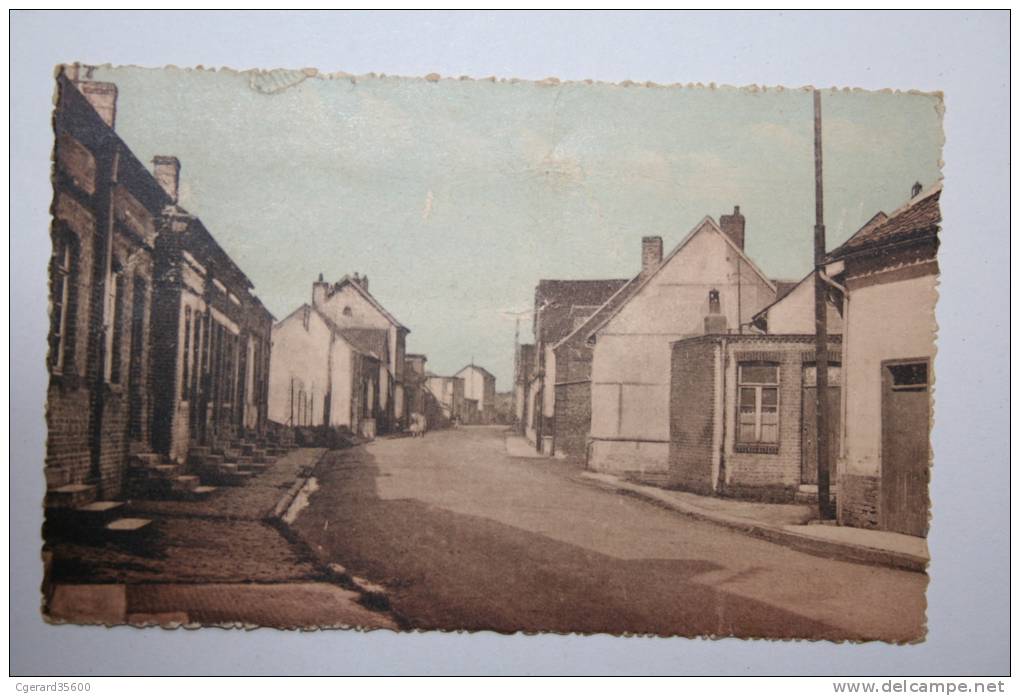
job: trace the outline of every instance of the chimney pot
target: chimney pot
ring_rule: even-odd
[[[173,156],[168,156],[158,155],[153,158],[153,175],[175,205],[178,201],[180,171],[181,165],[179,160]]]
[[[915,182],[911,189],[911,198],[917,197],[921,192],[923,188],[922,184],[919,182]]]
[[[661,237],[657,236],[647,236],[642,238],[641,275],[646,276],[655,271],[662,262],[663,252],[663,242]]]
[[[746,222],[744,217],[740,212],[739,206],[734,206],[734,211],[732,215],[728,215],[724,214],[720,216],[720,228],[736,245],[739,249],[744,250],[745,242],[745,232]]]

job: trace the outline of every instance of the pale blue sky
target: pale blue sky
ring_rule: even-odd
[[[473,359],[497,374],[499,390],[508,390],[512,371],[513,320],[500,312],[529,307],[539,278],[629,277],[638,270],[640,237],[661,234],[668,252],[705,214],[717,218],[739,204],[747,219],[747,252],[771,277],[798,278],[810,269],[814,210],[810,91],[677,88],[575,83],[559,84],[365,77],[305,80],[270,95],[253,88],[251,75],[226,72],[119,68],[96,70],[95,79],[114,81],[120,88],[117,130],[144,163],[157,154],[174,154],[182,160],[182,204],[199,217],[255,284],[256,292],[279,319],[310,298],[312,282],[321,271],[330,280],[356,271],[369,275],[373,294],[410,329],[408,351],[427,353],[432,371],[449,374]],[[904,202],[914,181],[929,185],[938,179],[942,137],[937,97],[883,92],[824,91],[825,217],[832,249],[878,210],[891,211]],[[265,88],[297,80],[257,80]],[[530,340],[530,323],[523,322],[522,340]]]

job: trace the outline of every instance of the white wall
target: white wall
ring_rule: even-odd
[[[767,314],[768,334],[813,334],[815,330],[814,311],[815,283],[814,276],[810,276],[798,284],[795,289],[769,309]],[[830,303],[827,307],[827,328],[829,335],[842,333],[843,320],[838,311]]]
[[[774,291],[713,227],[706,221],[687,243],[598,333],[592,364],[592,437],[632,440],[669,441],[669,401],[671,370],[671,342],[704,333],[704,317],[709,311],[708,292],[714,289],[720,293],[720,312],[726,316],[729,328],[735,331],[740,321],[748,322],[755,313],[774,300]]]
[[[330,342],[331,331],[322,318],[309,308],[307,328],[304,321],[305,311],[299,310],[273,327],[270,363],[268,416],[270,420],[287,424],[291,422],[291,401],[292,381],[299,388],[315,396],[314,415],[321,422],[324,397],[327,391]]]
[[[882,393],[881,364],[884,360],[934,357],[936,330],[934,308],[937,297],[937,280],[933,274],[896,282],[851,289],[846,332],[844,338],[844,370],[846,378],[846,408],[843,467],[845,474],[879,476],[881,463],[881,405]]]

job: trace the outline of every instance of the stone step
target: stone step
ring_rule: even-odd
[[[164,464],[162,455],[155,453],[138,453],[131,456],[130,462],[132,466],[149,468]]]
[[[97,495],[96,486],[89,484],[69,484],[47,491],[46,500],[46,506],[53,508],[77,508],[95,501]]]
[[[211,447],[205,446],[191,446],[188,451],[189,457],[195,457],[202,456],[212,454]]]
[[[151,529],[153,520],[145,518],[140,518],[124,517],[112,521],[105,525],[105,530],[118,536],[123,536],[127,537],[140,535]]]
[[[199,476],[193,475],[179,475],[174,478],[172,486],[174,492],[181,493],[189,493],[194,491],[200,484],[200,480]]]
[[[235,471],[222,474],[220,481],[224,486],[239,486],[243,485],[249,481],[254,477],[254,473],[247,471]]]
[[[264,472],[269,466],[267,463],[250,461],[246,463],[238,463],[238,467],[240,471],[250,472],[254,474],[258,474]]]
[[[198,485],[191,492],[192,497],[199,499],[203,499],[208,497],[213,493],[217,491],[219,487],[206,485]]]

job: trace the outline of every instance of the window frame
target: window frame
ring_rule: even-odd
[[[54,236],[54,247],[51,259],[51,314],[49,367],[53,374],[65,374],[68,355],[68,335],[70,319],[70,306],[72,299],[72,287],[76,282],[76,243],[70,232],[59,228]],[[55,302],[58,277],[60,285],[60,302]]]
[[[745,360],[737,363],[734,446],[737,451],[771,454],[778,453],[781,439],[780,423],[781,415],[781,385],[782,381],[781,366],[779,362],[767,360]],[[744,439],[742,419],[742,394],[745,389],[754,390],[754,430],[753,439]],[[767,367],[775,369],[775,376],[773,382],[755,381],[747,381],[744,376],[744,367]],[[773,408],[775,413],[775,440],[763,440],[763,428],[767,426],[763,421],[764,408]],[[766,390],[775,390],[775,405],[765,406],[763,395]]]

